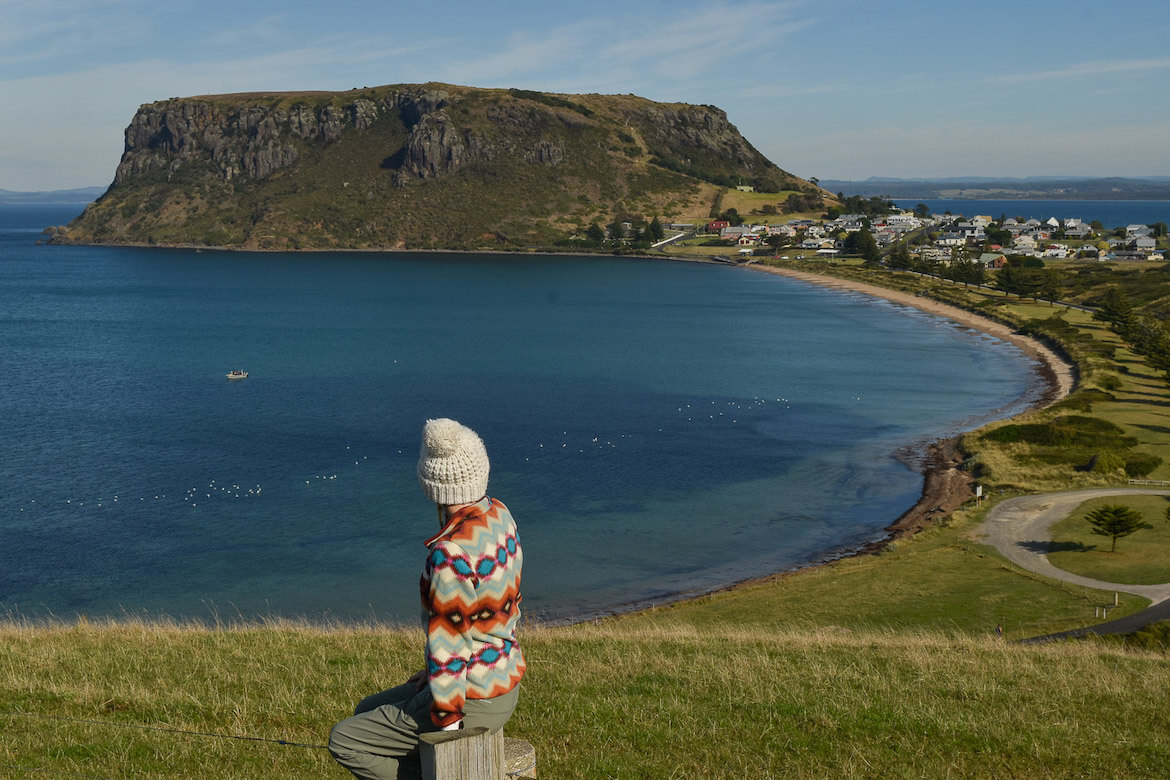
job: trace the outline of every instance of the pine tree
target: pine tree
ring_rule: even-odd
[[[650,223],[648,229],[650,238],[656,242],[664,239],[664,230],[657,216],[655,216]]]
[[[1127,340],[1132,340],[1137,321],[1133,306],[1119,286],[1113,285],[1108,288],[1098,305],[1098,310],[1092,315],[1095,320],[1107,322],[1118,335]]]
[[[1134,533],[1139,530],[1151,528],[1140,513],[1124,505],[1105,505],[1090,512],[1086,518],[1090,525],[1093,534],[1111,537],[1112,545],[1110,552],[1115,552],[1117,539]]]

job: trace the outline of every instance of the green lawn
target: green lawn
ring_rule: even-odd
[[[851,558],[765,582],[615,619],[618,623],[639,626],[685,626],[722,630],[751,625],[762,631],[782,631],[800,627],[814,630],[924,632],[955,636],[990,636],[1000,624],[1008,638],[1021,638],[1094,624],[1096,605],[1111,603],[1114,595],[1051,581],[1012,565],[991,549],[972,538],[987,504],[982,510],[958,512],[952,525],[926,530],[910,541],[895,543],[880,554]],[[1147,606],[1146,600],[1135,596],[1122,596],[1120,616]]]
[[[1048,554],[1049,561],[1061,569],[1103,581],[1133,584],[1158,584],[1170,582],[1170,523],[1165,514],[1170,505],[1170,499],[1158,496],[1127,496],[1096,499],[1083,504],[1067,518],[1052,526],[1052,538],[1057,550]],[[1152,527],[1119,539],[1116,552],[1110,552],[1111,538],[1091,533],[1091,527],[1085,518],[1090,511],[1105,505],[1123,505],[1139,512]]]

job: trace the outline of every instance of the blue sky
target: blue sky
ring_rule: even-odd
[[[632,93],[659,101],[716,104],[758,149],[783,168],[803,177],[862,179],[871,176],[1170,175],[1170,5],[1163,0],[1026,0],[959,3],[943,0],[876,3],[869,0],[694,2],[690,0],[559,3],[555,0],[503,2],[294,1],[240,0],[0,0],[0,189],[33,190],[109,184],[122,150],[122,132],[140,104],[173,96],[264,90],[344,90],[352,87],[429,81],[574,93]]]

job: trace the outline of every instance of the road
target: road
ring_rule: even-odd
[[[1050,527],[1067,516],[1084,501],[1100,497],[1131,495],[1170,495],[1170,490],[1130,488],[1091,489],[1025,496],[1003,501],[990,511],[981,529],[984,535],[981,541],[995,548],[1012,562],[1026,569],[1050,578],[1098,590],[1124,592],[1150,599],[1151,606],[1137,613],[1094,626],[1030,639],[1025,642],[1047,641],[1056,638],[1080,636],[1090,633],[1129,633],[1153,622],[1170,619],[1170,583],[1155,585],[1134,585],[1106,582],[1074,574],[1054,567],[1047,559],[1048,544],[1051,540]]]

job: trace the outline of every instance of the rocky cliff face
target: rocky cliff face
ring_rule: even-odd
[[[604,220],[636,201],[655,214],[659,203],[709,200],[705,187],[767,174],[771,185],[795,180],[765,159],[740,135],[721,110],[712,107],[654,103],[630,96],[561,96],[511,90],[482,90],[446,85],[405,85],[329,93],[242,94],[173,99],[141,106],[126,130],[124,152],[110,190],[70,227],[70,240],[242,246],[465,246],[484,236],[515,236],[525,220],[540,219],[542,239],[594,219]]]
[[[186,163],[203,163],[220,181],[229,182],[241,175],[258,180],[294,163],[300,155],[300,142],[318,141],[326,143],[336,142],[346,130],[367,130],[385,113],[396,115],[411,131],[402,166],[413,175],[423,179],[459,169],[476,156],[476,148],[452,128],[442,112],[449,105],[447,92],[431,90],[412,93],[393,92],[379,99],[356,98],[339,106],[331,103],[322,106],[296,105],[289,108],[225,103],[221,98],[175,100],[141,106],[126,131],[124,152],[115,177],[115,186],[155,171],[173,173]]]

